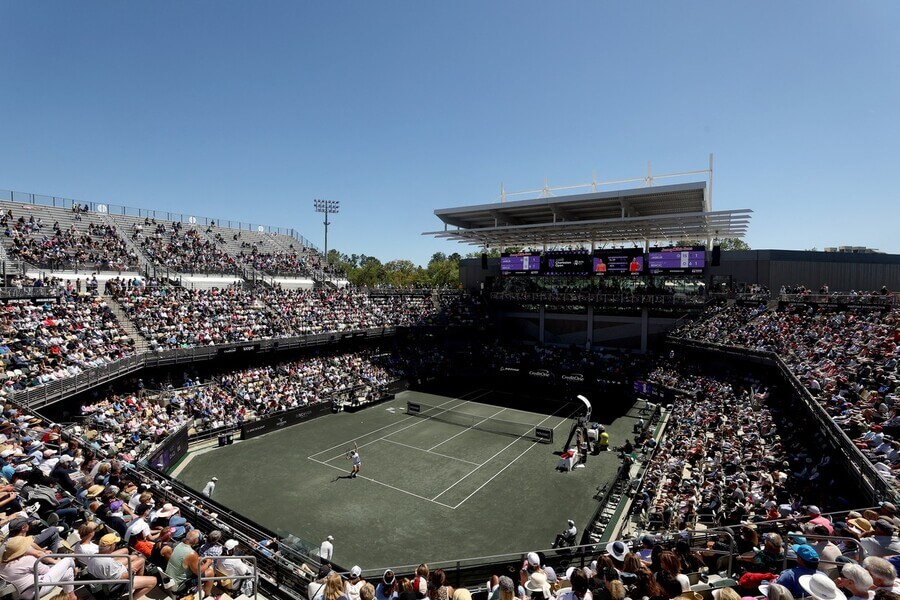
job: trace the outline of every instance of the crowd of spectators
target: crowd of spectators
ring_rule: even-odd
[[[201,515],[206,522],[216,517],[203,507],[189,504],[186,513],[168,501],[175,499],[167,488],[139,477],[127,462],[112,456],[55,426],[7,405],[0,417],[0,493],[3,512],[0,516],[0,575],[25,600],[50,595],[54,586],[61,588],[55,600],[73,600],[101,590],[88,588],[80,581],[86,579],[122,580],[122,586],[105,586],[110,598],[126,592],[125,585],[132,578],[135,598],[157,589],[183,598],[197,589],[197,574],[210,578],[218,571],[232,577],[253,574],[251,566],[233,556],[255,553],[257,546],[253,540],[243,540],[244,544],[218,530],[208,531],[205,544],[200,544],[201,532],[191,520]],[[231,593],[253,593],[253,579],[222,582],[204,581],[204,593]],[[38,582],[48,584],[36,594],[34,574],[37,568]],[[84,593],[76,593],[76,587],[84,587]],[[51,553],[64,555],[50,559]],[[89,556],[75,558],[72,553]]]
[[[39,218],[20,216],[16,220],[10,208],[0,218],[0,225],[9,241],[9,255],[41,267],[57,270],[88,268],[99,270],[127,270],[136,267],[138,257],[127,246],[114,226],[89,223],[86,229],[77,227],[74,223],[64,230],[57,221],[50,227]]]
[[[230,373],[218,377],[219,383],[233,394],[242,407],[248,408],[259,417],[295,407],[333,400],[354,402],[362,398],[372,398],[378,391],[395,378],[377,360],[373,360],[371,352],[353,352],[338,354],[327,354],[269,366],[256,367]]]
[[[163,223],[154,224],[148,220],[145,225],[153,227],[152,233],[145,233],[140,225],[135,224],[132,229],[132,238],[142,249],[155,265],[169,268],[177,272],[226,273],[235,273],[235,259],[217,246],[216,242],[207,238],[197,229],[192,227],[186,230],[180,222],[173,222],[169,228]]]
[[[8,300],[0,305],[0,382],[0,395],[76,375],[87,369],[104,365],[134,353],[134,342],[121,327],[104,300],[94,295],[67,292],[59,297],[37,301],[27,300]]]
[[[156,444],[186,425],[190,425],[189,434],[227,427],[239,427],[244,423],[287,409],[326,402],[337,403],[363,403],[379,397],[385,385],[403,374],[388,361],[389,355],[373,350],[365,352],[327,353],[275,364],[230,371],[217,375],[201,386],[192,377],[187,377],[183,387],[151,391],[141,379],[130,385],[130,392],[110,393],[104,398],[81,404],[83,437],[103,450],[130,462],[147,455]]]
[[[275,276],[307,277],[321,271],[334,274],[340,274],[338,269],[332,265],[323,265],[321,258],[318,254],[307,252],[261,252],[254,248],[250,253],[241,252],[238,257],[241,262],[264,273]]]
[[[817,490],[828,493],[829,504],[835,508],[840,501],[832,487],[834,476],[830,456],[823,453],[810,438],[817,434],[789,426],[797,418],[779,402],[771,402],[767,389],[750,384],[742,386],[693,373],[688,367],[666,363],[649,374],[650,381],[681,390],[671,409],[665,438],[656,450],[644,478],[642,503],[654,520],[664,529],[694,529],[700,514],[708,524],[726,525],[780,518],[792,514],[801,498],[809,502],[825,500],[825,496],[813,496]]]
[[[164,287],[152,284],[132,286],[123,281],[115,281],[108,288],[143,335],[150,340],[151,349],[156,350],[295,336],[431,323],[441,312],[429,294],[406,294],[378,295],[352,289],[327,289],[305,290],[260,289],[251,291],[236,289],[191,290],[175,287]],[[456,314],[461,318],[471,319],[471,310],[461,309]],[[468,302],[467,297],[455,295],[455,302]]]
[[[812,305],[789,305],[781,310],[752,309],[735,306],[716,308],[708,317],[686,326],[674,334],[684,338],[777,353],[812,395],[868,456],[885,478],[893,480],[900,471],[900,417],[897,412],[900,395],[900,309],[835,308]]]

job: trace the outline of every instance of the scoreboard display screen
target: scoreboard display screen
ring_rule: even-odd
[[[506,275],[518,274],[523,275],[535,275],[540,272],[541,264],[541,258],[540,253],[535,252],[531,253],[501,253],[500,266],[501,274]]]
[[[706,249],[702,246],[651,248],[648,256],[650,274],[702,274],[706,266]]]
[[[640,380],[634,380],[633,386],[635,393],[640,395],[647,396],[651,396],[653,392],[653,387],[651,383],[646,381]]]
[[[632,249],[606,250],[596,250],[593,255],[592,270],[595,275],[601,276],[624,275],[636,276],[645,273],[645,263],[643,251],[637,247]]]
[[[558,252],[548,252],[544,254],[542,268],[542,273],[546,275],[586,275],[591,273],[592,265],[592,257],[588,252],[582,251]]]

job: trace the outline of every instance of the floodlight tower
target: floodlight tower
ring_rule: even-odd
[[[328,218],[330,214],[337,214],[339,210],[340,201],[334,200],[314,199],[314,208],[316,212],[323,213],[325,214],[324,228],[325,228],[324,251],[326,264],[328,264],[328,227],[330,223]]]

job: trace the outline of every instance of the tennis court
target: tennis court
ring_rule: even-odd
[[[335,536],[335,561],[344,566],[359,564],[365,569],[416,563],[420,561],[477,556],[548,546],[570,517],[583,526],[597,508],[592,494],[614,474],[619,461],[613,452],[590,457],[587,468],[564,474],[556,473],[557,451],[568,434],[575,405],[558,403],[539,413],[516,409],[516,399],[502,392],[479,388],[454,398],[408,391],[391,401],[356,412],[330,415],[230,446],[189,455],[173,475],[198,490],[211,475],[220,478],[214,498],[283,535],[290,533],[317,544],[328,535]],[[359,476],[351,480],[347,451],[356,444],[362,461]],[[553,428],[556,441],[551,445],[534,441],[534,426]],[[423,414],[408,415],[408,402],[419,405]],[[621,423],[622,437],[631,424]],[[370,564],[372,555],[384,564]],[[379,551],[371,553],[373,540]],[[615,422],[610,430],[615,440]]]

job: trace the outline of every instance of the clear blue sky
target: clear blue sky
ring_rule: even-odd
[[[311,203],[314,197],[337,199],[343,204],[329,231],[329,246],[348,252],[426,262],[433,252],[470,251],[469,247],[419,235],[441,227],[433,209],[496,201],[501,180],[511,190],[589,181],[593,168],[605,179],[641,176],[649,159],[657,172],[704,168],[710,151],[716,154],[714,207],[754,209],[748,241],[754,248],[797,248],[860,244],[900,253],[898,190],[900,183],[900,1],[732,2],[274,2],[100,2],[78,1],[0,3],[0,188],[294,227],[322,247],[323,226]]]

